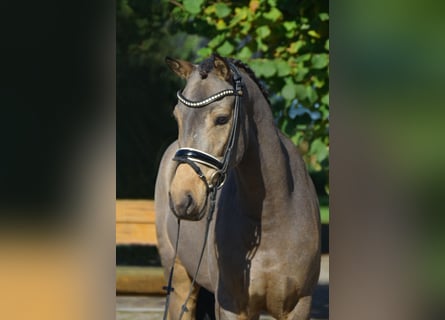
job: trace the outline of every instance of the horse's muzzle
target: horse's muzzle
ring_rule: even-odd
[[[189,193],[184,194],[182,198],[175,201],[173,199],[170,192],[169,197],[170,203],[170,207],[175,210],[174,211],[174,212],[181,216],[184,216],[192,214],[196,205],[194,200],[191,194]]]
[[[194,198],[190,193],[186,193],[177,199],[175,199],[169,192],[169,202],[170,208],[173,213],[177,218],[187,220],[199,220],[202,213]]]

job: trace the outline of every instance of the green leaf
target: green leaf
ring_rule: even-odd
[[[320,213],[321,223],[324,224],[329,224],[329,207],[327,206],[320,206]]]
[[[310,154],[316,155],[316,158],[318,162],[320,162],[327,158],[327,157],[329,154],[329,150],[325,143],[323,142],[322,142],[321,138],[316,138],[312,143],[310,149]]]
[[[271,32],[269,26],[265,25],[258,28],[257,28],[256,32],[257,36],[261,39],[263,39],[270,35]]]
[[[282,23],[284,24],[283,25],[287,32],[288,31],[293,31],[297,29],[297,23],[294,21],[286,21]]]
[[[328,52],[329,50],[329,39],[327,39],[324,47]]]
[[[251,58],[252,54],[251,50],[246,46],[244,46],[237,55],[239,59],[243,60],[247,60]]]
[[[303,80],[308,73],[309,71],[309,69],[302,66],[302,64],[300,64],[296,69],[295,80],[296,82],[300,82],[303,81]]]
[[[245,20],[249,15],[249,10],[247,7],[244,7],[240,8],[235,8],[235,14],[234,18],[231,23],[236,22],[240,22],[238,21]]]
[[[217,50],[217,51],[220,55],[227,56],[231,54],[235,48],[230,42],[226,40]]]
[[[292,43],[291,43],[289,47],[288,48],[288,52],[292,54],[297,53],[301,47],[303,47],[305,43],[304,41],[297,41]]]
[[[267,52],[268,48],[269,47],[260,40],[261,39],[257,39],[257,42],[258,48],[260,51]]]
[[[320,54],[313,54],[311,59],[312,67],[315,69],[320,69],[324,68],[328,65],[329,61],[329,55],[324,53]]]
[[[326,105],[329,105],[329,94],[325,94],[321,99],[321,102]]]
[[[265,60],[263,63],[263,68],[262,72],[265,77],[269,77],[273,76],[276,72],[275,64],[271,61]]]
[[[270,61],[262,59],[260,60],[254,60],[250,63],[250,67],[252,68],[256,75],[260,77],[262,76],[266,77],[270,77],[274,75],[276,72],[275,64],[271,61]]]
[[[319,33],[318,33],[314,30],[309,30],[308,33],[308,35],[312,37],[317,38],[317,39],[321,37]]]
[[[288,63],[285,61],[281,59],[276,61],[275,63],[277,71],[277,75],[281,77],[284,76],[286,76],[290,74],[291,69]]]
[[[209,47],[206,47],[199,49],[197,52],[198,55],[203,58],[210,56],[212,53],[212,49],[208,48]]]
[[[300,140],[301,141],[303,137],[303,133],[301,131],[297,131],[291,138],[291,142],[292,141],[295,146],[296,144],[296,146],[300,144]]]
[[[120,11],[123,16],[127,18],[133,14],[134,14],[134,10],[128,5],[128,1],[122,1],[120,8]]]
[[[282,46],[277,47],[275,49],[274,56],[281,56],[286,49],[286,47]]]
[[[324,13],[319,13],[319,17],[321,21],[325,21],[329,20],[329,14],[327,13],[322,12]]]
[[[219,18],[223,18],[229,15],[231,11],[231,9],[224,3],[217,3],[215,6],[215,10],[216,14]]]
[[[216,36],[208,43],[208,45],[210,48],[214,48],[221,44],[225,39],[225,34],[220,34]]]
[[[316,91],[312,86],[308,85],[307,87],[306,85],[306,95],[310,103],[312,104],[316,102],[318,98],[318,95]]]
[[[272,21],[275,22],[280,18],[281,18],[282,14],[281,11],[274,7],[268,12],[263,14],[263,16],[267,19]]]
[[[318,109],[321,113],[322,117],[322,119],[328,119],[329,117],[329,106],[325,104],[321,104]]]
[[[210,15],[215,12],[215,5],[209,5],[211,6],[207,6],[204,10],[204,14],[206,15]]]
[[[199,13],[201,9],[201,5],[203,4],[204,0],[184,0],[183,3],[184,9],[190,13],[195,15]]]
[[[227,28],[227,26],[224,20],[222,19],[218,19],[218,20],[216,24],[216,29],[218,30],[222,30]]]
[[[250,30],[252,25],[250,21],[246,21],[241,24],[242,28],[240,31],[240,33],[246,35],[248,34]]]
[[[298,100],[303,100],[307,97],[307,93],[306,86],[301,84],[297,84],[296,86],[295,84],[295,95]]]
[[[287,83],[282,89],[281,93],[284,99],[285,98],[287,100],[292,100],[295,98],[296,94],[296,88],[295,84],[291,83]]]
[[[302,62],[307,61],[311,59],[311,54],[309,53],[301,55],[297,56],[295,60],[297,62]]]
[[[320,79],[318,76],[314,75],[311,78],[314,86],[319,89],[323,87],[325,84],[325,79],[323,78]]]

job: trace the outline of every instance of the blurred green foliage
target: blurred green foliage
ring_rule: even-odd
[[[197,62],[214,52],[241,60],[249,65],[269,90],[272,109],[278,126],[298,147],[303,155],[320,194],[328,193],[329,153],[329,25],[328,1],[287,1],[259,0],[230,2],[226,1],[212,2],[200,0],[117,0],[117,108],[118,112],[117,133],[117,173],[118,197],[138,197],[147,195],[138,190],[149,190],[147,196],[151,196],[160,153],[176,135],[176,126],[170,114],[175,101],[175,91],[181,86],[181,82],[168,72],[164,64],[164,56],[170,56]],[[161,142],[159,137],[171,137],[168,142]],[[153,173],[144,173],[147,167],[154,168]]]

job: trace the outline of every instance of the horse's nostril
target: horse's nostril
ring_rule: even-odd
[[[193,198],[189,192],[186,196],[186,200],[185,211],[188,215],[189,214],[193,211],[194,207],[194,203]]]
[[[178,215],[187,215],[192,214],[195,208],[195,203],[193,198],[191,194],[187,192],[183,196],[178,199],[174,199],[170,193],[170,204]]]
[[[187,201],[186,199],[187,203],[187,207],[186,205],[187,208],[192,204],[193,200],[192,196],[190,195],[192,194],[188,194],[186,195]]]

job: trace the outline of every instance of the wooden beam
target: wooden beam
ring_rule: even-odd
[[[122,222],[151,223],[155,223],[155,215],[154,200],[116,200],[116,222]]]
[[[157,245],[157,242],[155,226],[155,219],[154,200],[116,200],[116,245],[129,244]]]
[[[162,267],[140,267],[118,266],[116,269],[116,292],[121,293],[146,294],[165,294],[165,291],[162,289],[166,284]]]

